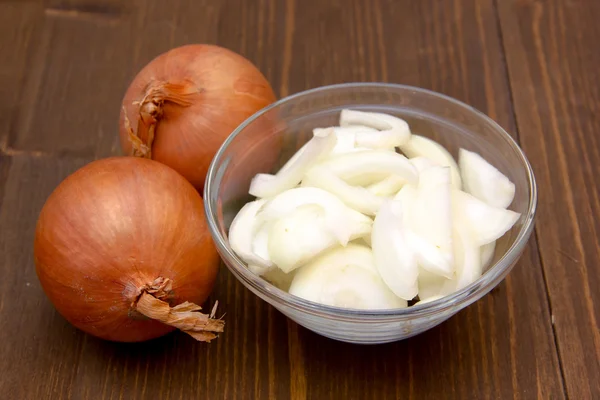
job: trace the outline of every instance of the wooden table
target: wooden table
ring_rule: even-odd
[[[299,399],[600,399],[600,0],[281,0],[0,0],[0,399],[252,399],[256,398]],[[196,343],[184,334],[174,334],[146,344],[127,345],[102,342],[70,327],[48,302],[37,281],[31,256],[34,224],[45,199],[64,177],[89,161],[117,153],[116,128],[121,96],[137,70],[154,56],[172,47],[193,42],[217,43],[245,55],[263,71],[280,97],[326,84],[355,81],[386,81],[426,87],[455,97],[487,113],[518,138],[537,175],[540,197],[537,228],[522,258],[508,278],[489,295],[440,326],[417,337],[397,343],[369,347],[333,342],[298,326],[253,295],[223,269],[214,295],[227,313],[226,333],[209,345]]]

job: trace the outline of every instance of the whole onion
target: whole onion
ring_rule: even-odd
[[[259,70],[247,59],[229,50],[213,45],[186,45],[161,54],[142,69],[134,79],[124,96],[120,122],[120,137],[123,150],[126,154],[153,159],[170,166],[191,182],[198,190],[202,190],[209,165],[217,150],[232,131],[247,118],[276,99],[271,87]]]
[[[127,342],[143,341],[161,336],[177,328],[202,341],[209,341],[223,330],[223,322],[197,311],[213,289],[218,269],[219,259],[208,230],[203,209],[203,200],[190,183],[172,169],[152,160],[132,157],[118,157],[95,161],[78,170],[62,182],[49,197],[40,214],[36,230],[34,247],[36,270],[44,291],[60,313],[71,323],[83,331],[107,340]]]

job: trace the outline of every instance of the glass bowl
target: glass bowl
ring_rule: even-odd
[[[205,209],[210,230],[218,251],[231,273],[256,295],[299,324],[321,335],[341,341],[365,344],[387,343],[414,336],[439,324],[488,293],[505,278],[520,257],[533,230],[537,198],[536,186],[532,169],[521,149],[509,134],[487,116],[473,108],[449,97],[423,89],[399,85],[371,83],[351,83],[318,88],[287,97],[256,113],[237,128],[222,145],[211,164],[205,185]],[[516,186],[516,197],[509,208],[522,214],[514,227],[497,242],[494,258],[480,279],[459,291],[437,300],[403,309],[371,310],[346,309],[321,305],[289,294],[250,272],[243,261],[232,251],[227,238],[228,228],[239,209],[254,198],[247,194],[251,178],[258,172],[275,172],[311,137],[313,128],[337,125],[340,111],[346,108],[387,113],[401,117],[409,123],[412,132],[434,139],[443,145],[456,157],[460,147],[477,152],[507,176]]]

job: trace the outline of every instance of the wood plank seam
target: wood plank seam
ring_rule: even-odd
[[[536,256],[539,261],[541,272],[543,278],[546,297],[546,305],[550,318],[551,331],[553,340],[561,378],[561,387],[565,399],[568,399],[563,361],[561,358],[557,334],[554,322],[553,310],[544,261],[539,245],[538,226],[535,226],[531,240],[535,240]],[[521,145],[519,126],[517,120],[517,115],[515,107],[513,88],[511,82],[509,66],[506,57],[507,51],[503,33],[498,4],[498,0],[492,0],[495,9],[496,29],[498,33],[501,46],[503,67],[506,75],[510,105],[511,119],[512,117],[517,142]]]
[[[88,11],[76,9],[50,8],[46,8],[44,11],[45,15],[57,18],[63,18],[76,19],[84,21],[90,21],[110,23],[115,23],[120,21],[124,18],[121,14],[110,12],[104,12]]]

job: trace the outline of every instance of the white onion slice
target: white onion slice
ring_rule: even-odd
[[[401,146],[409,141],[411,134],[409,126],[404,120],[387,114],[372,112],[366,112],[344,109],[340,115],[340,126],[345,127],[355,125],[359,125],[371,127],[379,130],[375,132],[358,132],[356,135],[356,143],[357,147],[364,147],[376,149],[382,149]]]
[[[376,266],[384,282],[397,296],[409,301],[417,295],[417,284],[418,270],[416,260],[406,233],[402,212],[402,204],[392,200],[386,200],[377,214],[372,228],[372,248]]]
[[[254,253],[252,248],[254,239],[255,231],[258,229],[256,215],[267,201],[262,199],[247,203],[238,213],[231,224],[228,237],[231,248],[241,259],[250,265],[254,266],[255,271],[258,272],[262,269],[270,269],[273,265],[268,257],[262,257]]]
[[[351,225],[347,218],[347,208],[341,200],[331,193],[320,188],[314,187],[301,187],[287,190],[273,198],[264,205],[257,216],[260,223],[273,220],[281,217],[289,213],[300,206],[308,204],[315,204],[323,208],[325,212],[325,219],[327,228],[331,231],[342,245],[346,245],[350,239],[351,233]]]
[[[437,166],[441,166],[429,158],[419,156],[419,157],[410,158],[409,160],[414,167],[415,167],[419,174],[425,170],[431,167]]]
[[[370,192],[378,196],[392,196],[397,194],[402,187],[406,182],[406,180],[396,175],[390,175],[384,179],[367,187]]]
[[[462,223],[469,229],[476,246],[482,246],[498,239],[504,235],[516,223],[520,216],[520,214],[513,211],[491,206],[471,195],[462,191],[456,190],[452,190],[452,204],[455,221]]]
[[[415,205],[418,200],[418,190],[412,185],[405,185],[394,198],[394,200],[400,201],[402,206],[407,235],[415,255],[418,265],[422,268],[435,274],[450,278],[454,276],[453,258],[436,246],[414,232],[413,221],[420,224],[420,221],[415,214]],[[428,228],[436,229],[436,225]]]
[[[418,180],[418,173],[416,169],[406,157],[394,152],[382,150],[369,150],[349,154],[345,154],[333,157],[319,165],[327,168],[335,175],[346,181],[365,175],[379,175],[383,178],[389,175],[396,175],[404,179],[410,183],[416,184]]]
[[[257,174],[251,181],[249,193],[259,198],[271,197],[281,193],[298,185],[307,170],[321,160],[331,153],[336,144],[337,140],[333,128],[327,128],[325,129],[315,129],[313,138],[300,150],[295,154],[299,154],[293,162],[288,162],[276,175],[266,174]]]
[[[314,205],[305,205],[299,207],[290,213],[276,220],[270,228],[268,242],[270,259],[282,270],[287,273],[294,270],[325,250],[336,246],[338,242],[331,232],[326,228],[325,213],[321,207]],[[372,226],[372,219],[348,208],[348,219],[351,223],[351,232],[350,241],[370,234]]]
[[[423,300],[421,300],[415,303],[413,306],[419,304],[423,304],[435,301],[436,300],[440,299],[444,296],[439,295],[435,296],[429,297]]]
[[[334,131],[336,135],[337,139],[337,143],[331,153],[333,155],[356,152],[365,150],[368,148],[363,148],[356,146],[356,136],[358,132],[370,133],[378,131],[377,130],[369,127],[363,126],[350,126],[346,127],[334,127]]]
[[[461,289],[467,286],[478,279],[482,274],[481,254],[480,249],[475,243],[467,229],[459,223],[456,223],[454,231],[454,244],[456,272],[456,279],[446,282],[442,290],[445,295]]]
[[[448,278],[452,278],[454,271],[454,260],[452,242],[452,208],[451,204],[450,171],[448,167],[433,166],[424,170],[420,175],[419,183],[410,218],[410,226],[416,235],[412,242],[419,255],[418,260],[421,267]],[[418,240],[419,236],[424,240]]]
[[[423,269],[420,269],[418,279],[418,293],[420,301],[426,301],[428,300],[442,297],[448,294],[443,291],[444,286],[449,280],[436,274],[435,274]]]
[[[494,241],[480,247],[482,268],[484,268],[488,267],[491,262],[493,258],[495,253],[496,241]]]
[[[515,194],[515,185],[503,174],[478,154],[461,148],[459,151],[459,165],[465,191],[492,206],[500,208],[507,208],[513,201]]]
[[[272,268],[264,273],[262,276],[263,278],[275,286],[284,291],[288,291],[295,276],[296,270],[289,273],[284,273],[281,269],[277,268]]]
[[[375,270],[371,251],[366,247],[353,244],[349,244],[346,248],[339,247],[329,251],[315,259],[298,270],[292,282],[289,293],[307,300],[331,306],[358,309],[384,309],[403,308],[407,306],[406,301],[395,296],[385,285]]]
[[[450,153],[440,144],[428,138],[418,135],[413,134],[409,142],[402,146],[400,146],[401,151],[409,158],[424,157],[429,159],[440,166],[446,166],[451,168],[451,181],[454,188],[460,189],[462,184],[458,166]]]
[[[362,187],[350,185],[334,174],[327,168],[320,166],[312,168],[306,175],[302,183],[302,187],[310,187],[319,188],[327,191],[331,193],[341,200],[345,205],[367,215],[375,215],[381,206],[384,199],[372,193],[367,189]]]

